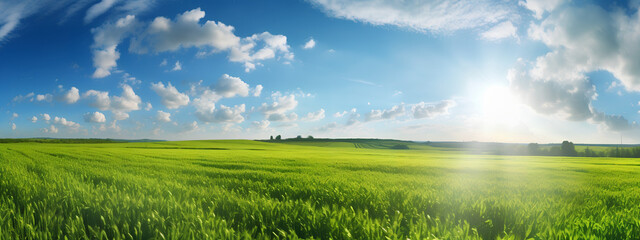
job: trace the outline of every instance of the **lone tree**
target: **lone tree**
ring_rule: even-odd
[[[561,154],[564,156],[577,156],[577,152],[573,143],[565,140],[565,141],[562,142],[561,149]]]
[[[306,138],[309,139],[314,139],[314,137],[310,135]]]
[[[303,136],[299,135],[295,138],[298,139],[302,139],[302,137]]]
[[[281,140],[281,135],[277,135],[275,139],[276,140]]]
[[[274,137],[272,136],[270,136],[270,140],[274,140]]]

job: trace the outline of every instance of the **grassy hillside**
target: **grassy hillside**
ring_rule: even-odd
[[[408,144],[409,149],[402,150],[366,145],[361,148],[353,142],[327,142],[285,144],[253,141],[187,141],[177,142],[85,144],[0,143],[0,239],[251,239],[282,238],[349,239],[497,239],[567,239],[571,238],[620,239],[640,239],[640,178],[640,161],[631,159],[472,155],[418,144]]]

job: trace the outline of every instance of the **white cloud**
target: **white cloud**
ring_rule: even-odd
[[[15,131],[17,127],[15,123],[11,123],[11,128],[14,132]]]
[[[303,47],[305,49],[310,49],[314,48],[316,44],[314,39],[309,39],[311,40],[307,41]]]
[[[129,15],[118,20],[114,23],[108,23],[96,28],[92,29],[92,33],[94,34],[93,53],[93,64],[96,69],[93,74],[93,78],[102,78],[110,75],[113,68],[117,66],[117,61],[120,57],[120,53],[116,49],[121,40],[129,35],[140,25],[133,15]]]
[[[12,115],[12,119],[14,119],[20,116],[18,115],[20,114],[18,114],[14,112]]]
[[[310,0],[313,4],[319,7],[329,15],[337,18],[341,18],[369,23],[375,25],[390,25],[422,31],[431,31],[436,32],[469,29],[484,26],[505,20],[512,16],[513,4],[507,1],[493,1],[489,0],[467,1],[404,1],[382,0]]]
[[[582,7],[570,7],[559,9],[553,12],[539,24],[532,24],[529,30],[529,35],[534,39],[539,40],[546,44],[552,51],[538,58],[535,66],[531,73],[537,78],[552,78],[564,81],[577,80],[584,78],[585,73],[601,70],[608,71],[621,81],[627,90],[640,92],[640,19],[637,14],[630,16],[621,11],[608,12],[600,7],[593,5],[587,5]]]
[[[157,110],[157,115],[156,119],[161,122],[171,122],[170,115],[171,117],[171,113],[169,113],[159,110],[158,112]]]
[[[551,12],[563,3],[567,1],[563,0],[527,0],[525,1],[520,1],[519,4],[523,6],[532,11],[533,11],[534,15],[537,19],[541,19],[543,14],[546,12]]]
[[[540,114],[555,115],[571,120],[578,121],[588,120],[593,123],[601,123],[610,130],[619,130],[632,126],[622,117],[603,113],[594,108],[590,103],[598,97],[594,83],[585,74],[596,71],[609,71],[629,91],[640,91],[640,20],[637,13],[629,15],[623,11],[608,11],[597,5],[588,4],[577,6],[565,6],[560,2],[545,3],[536,1],[529,1],[525,4],[540,4],[530,8],[540,17],[546,11],[551,13],[540,22],[531,24],[528,33],[531,38],[543,42],[551,51],[546,54],[538,57],[532,67],[522,63],[509,71],[509,79],[511,87],[524,102]]]
[[[48,94],[40,94],[36,95],[36,101],[40,101],[51,102],[53,98],[53,96],[54,95],[46,93]]]
[[[321,109],[315,112],[309,112],[306,116],[301,119],[304,121],[317,121],[321,120],[325,118],[325,110],[323,109]]]
[[[129,114],[124,112],[116,111],[112,111],[113,117],[113,119],[117,121],[122,120],[124,120],[129,118]]]
[[[163,60],[160,64],[160,66],[166,66],[168,64],[167,59],[163,59]]]
[[[98,50],[94,50],[93,53],[94,57],[93,58],[94,66],[96,69],[92,76],[94,78],[103,78],[111,74],[110,70],[117,66],[116,60],[117,61],[121,55],[116,50],[116,46],[114,45],[104,49]]]
[[[290,111],[296,108],[298,103],[296,99],[294,94],[282,96],[279,92],[275,92],[277,93],[272,94],[273,101],[271,104],[263,103],[258,110],[262,112],[266,118],[272,121],[292,121],[298,118],[294,113],[286,115],[286,112]]]
[[[415,104],[411,106],[411,110],[414,118],[416,119],[429,118],[433,118],[438,116],[445,115],[449,113],[449,109],[455,106],[456,102],[452,100],[443,100],[436,103],[428,103],[422,102]]]
[[[81,126],[77,123],[72,121],[70,121],[63,117],[58,117],[56,116],[53,121],[54,124],[56,124],[67,127],[71,129],[77,129]]]
[[[163,17],[157,17],[149,23],[136,21],[134,15],[129,15],[120,19],[114,23],[108,23],[92,30],[94,37],[94,65],[97,69],[94,73],[94,78],[100,78],[108,76],[117,63],[120,55],[116,48],[121,41],[131,36],[129,51],[140,54],[152,52],[156,53],[194,47],[201,49],[210,50],[211,53],[228,52],[228,59],[232,62],[243,63],[247,72],[252,70],[263,61],[269,59],[283,59],[286,64],[295,57],[288,46],[286,36],[280,35],[274,35],[267,32],[256,34],[243,38],[238,37],[233,32],[235,28],[220,22],[206,21],[200,24],[206,13],[198,8],[180,14],[173,20]],[[181,70],[181,64],[177,62],[173,70]]]
[[[116,115],[116,120],[123,120],[128,118],[128,112],[140,109],[140,105],[142,102],[140,98],[133,90],[129,85],[124,84],[120,87],[123,89],[121,96],[116,96],[110,97],[108,92],[104,91],[89,90],[83,94],[83,98],[87,98],[92,100],[89,105],[103,111],[109,110]]]
[[[14,35],[13,33],[20,25],[23,19],[27,18],[35,14],[39,15],[38,17],[46,16],[57,11],[62,8],[66,7],[70,4],[71,0],[45,1],[17,1],[0,1],[0,43],[4,42]]]
[[[80,97],[79,90],[75,87],[71,87],[70,89],[61,95],[60,94],[57,98],[58,101],[64,102],[68,104],[72,104],[78,101]]]
[[[245,111],[245,104],[240,104],[242,105],[237,105],[233,107],[228,107],[221,104],[218,109],[213,108],[208,110],[204,109],[197,110],[195,114],[198,119],[204,122],[229,123],[239,123],[244,121],[244,117],[242,115]]]
[[[54,134],[59,132],[58,128],[53,125],[49,125],[51,126],[48,128],[42,128],[41,131],[45,133],[52,133]]]
[[[35,116],[34,115],[31,119],[32,122],[35,123],[37,122],[38,118]]]
[[[151,84],[151,89],[158,94],[161,98],[162,104],[169,109],[176,109],[182,106],[187,105],[190,101],[189,96],[183,93],[181,93],[169,82],[166,87],[162,82],[160,82]]]
[[[372,110],[366,114],[365,115],[365,121],[371,121],[389,119],[394,119],[405,114],[405,108],[404,104],[399,104],[401,105],[396,105],[391,108],[392,109],[376,110]]]
[[[88,104],[91,106],[97,108],[100,110],[109,110],[111,104],[111,100],[108,92],[104,91],[89,90],[83,94],[84,99],[85,98],[93,98],[93,101]]]
[[[147,104],[146,102],[145,111],[149,111],[153,108],[151,103],[148,102]]]
[[[218,80],[217,84],[213,88],[216,93],[223,97],[229,98],[238,95],[244,97],[249,96],[249,85],[241,80],[240,78],[230,76],[227,74],[223,74]]]
[[[32,92],[25,95],[19,95],[15,96],[12,100],[14,102],[21,102],[26,100],[33,101],[33,97],[36,95]]]
[[[490,29],[482,33],[481,32],[481,37],[486,40],[495,41],[503,39],[512,37],[514,38],[518,38],[517,32],[517,28],[515,27],[511,21],[505,21],[501,23],[494,26]]]
[[[272,113],[267,116],[267,118],[269,121],[278,122],[288,122],[295,121],[298,119],[298,115],[295,113],[288,113],[290,114],[282,113]]]
[[[172,71],[178,71],[182,70],[182,63],[181,65],[180,61],[176,61],[176,64],[175,62],[173,69],[172,67]]]
[[[84,120],[85,122],[94,123],[102,123],[106,121],[106,118],[104,114],[96,111],[97,112],[91,112],[84,114]]]
[[[97,17],[103,14],[108,10],[115,4],[119,1],[117,0],[101,0],[100,2],[95,4],[88,9],[84,19],[85,24],[90,22]]]
[[[50,122],[51,118],[49,114],[45,113],[44,113],[42,114],[41,115],[42,119],[48,122],[49,120]]]
[[[263,89],[263,86],[259,84],[258,85],[257,84],[253,90],[252,89],[252,94],[254,97],[258,97],[260,96]]]
[[[267,129],[270,124],[271,123],[267,120],[264,120],[260,121],[253,121],[252,124],[255,128],[262,130],[263,130]]]
[[[139,96],[138,97],[130,86],[126,84],[122,86],[123,91],[121,96],[113,96],[111,102],[111,107],[112,111],[116,111],[127,112],[141,109],[139,106],[141,104],[141,100]]]
[[[192,121],[194,122],[183,125],[183,128],[185,132],[190,132],[194,131],[198,129],[198,123],[196,121]]]
[[[11,32],[17,27],[21,20],[24,16],[25,3],[12,5],[10,4],[0,4],[0,25],[1,23],[0,32],[0,42],[4,41]]]
[[[356,113],[357,111],[357,109],[356,108],[352,108],[350,111],[336,112],[333,116],[337,118],[340,118],[345,116],[350,113]]]
[[[560,116],[562,118],[574,121],[581,121],[588,120],[595,123],[602,123],[611,130],[620,130],[628,128],[630,126],[627,120],[620,116],[609,115],[599,112],[592,107],[591,102],[597,98],[596,88],[589,80],[586,76],[581,79],[564,80],[560,79],[539,78],[532,73],[535,69],[528,69],[526,64],[520,62],[518,66],[510,70],[508,76],[511,89],[524,103],[540,114]]]

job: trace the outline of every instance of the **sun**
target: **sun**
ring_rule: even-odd
[[[514,96],[508,88],[503,86],[491,86],[484,91],[482,108],[483,118],[486,124],[495,125],[504,125],[513,126],[519,123],[521,115],[521,110],[518,99]]]

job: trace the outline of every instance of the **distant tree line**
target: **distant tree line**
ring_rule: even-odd
[[[296,138],[292,138],[286,139],[284,140],[310,140],[314,139],[314,137],[310,135],[305,138],[302,137],[302,135],[298,135]],[[270,136],[270,141],[279,141],[283,140],[281,136],[282,135],[277,135],[274,139],[274,136]]]
[[[600,150],[594,150],[587,147],[582,151],[577,151],[574,144],[569,141],[563,141],[560,146],[553,146],[549,148],[545,148],[536,143],[532,143],[528,144],[526,149],[515,149],[515,152],[512,151],[513,155],[522,155],[545,156],[567,156],[590,157],[607,157],[630,158],[640,158],[640,147],[611,147]],[[509,151],[502,151],[503,154]],[[500,154],[500,151],[494,153]]]

